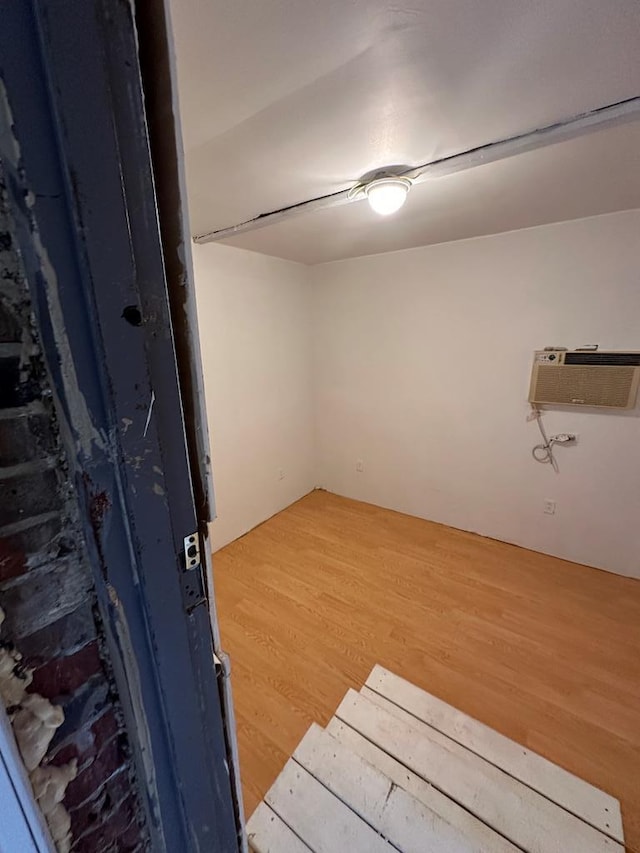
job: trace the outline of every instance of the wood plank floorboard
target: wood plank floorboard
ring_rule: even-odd
[[[215,586],[223,647],[230,654],[246,814],[251,815],[313,721],[325,727],[349,687],[359,690],[376,662],[621,800],[628,849],[640,853],[640,581],[628,579],[317,490],[214,555]]]

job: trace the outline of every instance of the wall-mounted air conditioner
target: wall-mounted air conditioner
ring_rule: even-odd
[[[530,387],[529,401],[534,404],[572,405],[629,409],[635,406],[640,379],[640,352],[571,351],[555,350],[535,351]]]

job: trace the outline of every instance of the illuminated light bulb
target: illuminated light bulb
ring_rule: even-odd
[[[411,185],[410,179],[398,177],[386,177],[373,180],[363,188],[369,202],[370,207],[377,213],[384,216],[397,212],[404,204]]]

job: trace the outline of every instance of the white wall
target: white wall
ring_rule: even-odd
[[[193,246],[198,313],[211,444],[217,518],[211,526],[212,545],[215,551],[309,492],[314,486],[314,428],[311,377],[311,286],[307,266],[229,247],[210,244]],[[285,478],[278,479],[281,468]]]
[[[640,349],[640,210],[487,237],[333,263],[314,268],[317,417],[320,483],[331,491],[616,572],[640,577],[640,414],[556,411],[544,415],[548,431],[579,433],[578,446],[556,449],[561,473],[533,461],[530,448],[540,440],[535,423],[525,421],[532,350],[548,345],[578,346],[596,341],[603,348]],[[543,514],[544,498],[557,500],[557,514]],[[357,459],[364,461],[364,472],[356,473]]]

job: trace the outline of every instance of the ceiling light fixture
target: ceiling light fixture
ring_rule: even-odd
[[[368,200],[370,207],[378,214],[385,216],[395,213],[404,205],[408,193],[411,187],[411,182],[408,178],[400,177],[382,177],[371,181],[364,186],[363,190]]]

